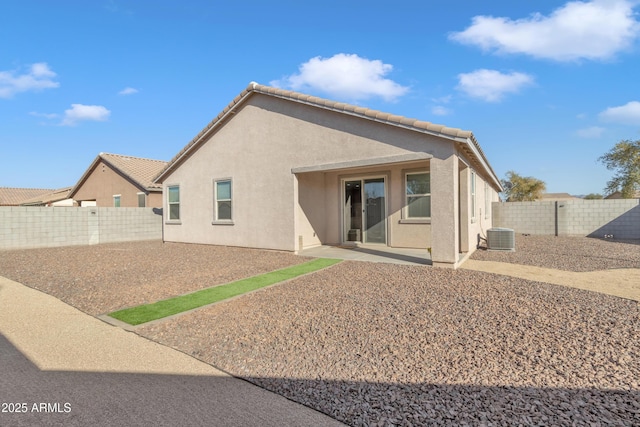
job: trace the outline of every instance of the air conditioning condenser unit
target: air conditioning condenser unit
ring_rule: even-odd
[[[488,250],[515,251],[515,234],[513,229],[503,228],[499,228],[495,227],[487,230],[487,246]]]

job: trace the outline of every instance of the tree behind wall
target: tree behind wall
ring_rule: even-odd
[[[507,202],[526,201],[535,201],[541,197],[546,188],[546,184],[542,181],[533,177],[523,177],[513,171],[508,171],[505,179],[501,180],[502,185],[505,190],[504,192]]]
[[[597,159],[605,165],[607,169],[615,171],[615,175],[607,184],[605,192],[609,195],[619,190],[623,198],[634,198],[636,192],[640,191],[640,140],[633,141],[627,140],[622,140],[616,144],[613,148]]]
[[[585,200],[598,200],[603,199],[603,196],[600,194],[595,193],[591,193],[585,196],[584,197]]]

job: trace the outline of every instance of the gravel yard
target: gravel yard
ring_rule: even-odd
[[[310,260],[286,252],[176,243],[163,243],[159,241],[144,241],[123,243],[8,251],[0,251],[0,275],[52,295],[85,312],[94,315],[104,314],[123,308],[148,303],[286,267]]]
[[[142,328],[139,333],[192,355],[236,375],[326,413],[350,425],[505,425],[640,425],[640,309],[636,302],[579,290],[479,272],[346,261],[326,270],[225,303]]]
[[[580,272],[624,268],[640,268],[640,240],[611,240],[583,237],[522,235],[516,233],[516,239],[515,252],[478,250],[472,254],[471,259],[537,266],[555,269]]]
[[[334,267],[232,300],[139,328],[137,332],[353,425],[640,425],[640,305],[633,301],[587,291],[476,271],[344,261]],[[87,312],[97,314],[245,277],[306,260],[284,252],[146,242],[138,243],[6,252],[0,252],[0,274],[51,294]],[[551,268],[559,264],[574,270],[595,264],[601,252],[584,249],[580,258],[551,247],[560,240],[529,246],[519,236],[516,247],[522,263],[528,253],[534,263],[544,260],[544,250],[555,251]],[[584,243],[606,244],[610,254],[640,252],[640,246],[589,239]]]

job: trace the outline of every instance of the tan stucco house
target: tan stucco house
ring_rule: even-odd
[[[164,240],[169,241],[237,246],[295,251],[320,245],[365,244],[412,248],[431,248],[433,265],[456,267],[477,247],[478,236],[491,226],[491,202],[497,201],[501,185],[474,136],[470,132],[258,84],[252,83],[172,159],[155,181],[162,183],[164,194]]]
[[[162,185],[154,183],[154,178],[166,167],[167,162],[158,160],[148,159],[108,153],[100,153],[94,160],[77,183],[71,190],[68,197],[76,201],[78,206],[119,207],[150,207],[163,208]]]

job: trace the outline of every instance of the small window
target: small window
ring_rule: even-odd
[[[418,173],[406,173],[406,213],[405,217],[408,219],[422,219],[431,217],[430,198],[430,174],[427,172],[422,172]]]
[[[138,203],[138,207],[146,207],[146,194],[142,192],[138,193],[137,192]]]
[[[116,207],[120,207],[121,205],[121,196],[119,195],[114,195],[113,198],[113,206]]]
[[[168,186],[167,189],[167,199],[169,214],[169,220],[180,220],[180,193],[179,186]]]
[[[215,221],[232,221],[232,181],[228,179],[226,180],[222,180],[214,181],[215,217]]]
[[[471,189],[470,187],[471,193],[471,220],[475,222],[476,216],[476,174],[473,170],[471,173]]]
[[[491,195],[489,186],[487,182],[484,183],[484,188],[485,208],[484,217],[485,219],[489,219],[491,214],[490,215],[491,203]]]

